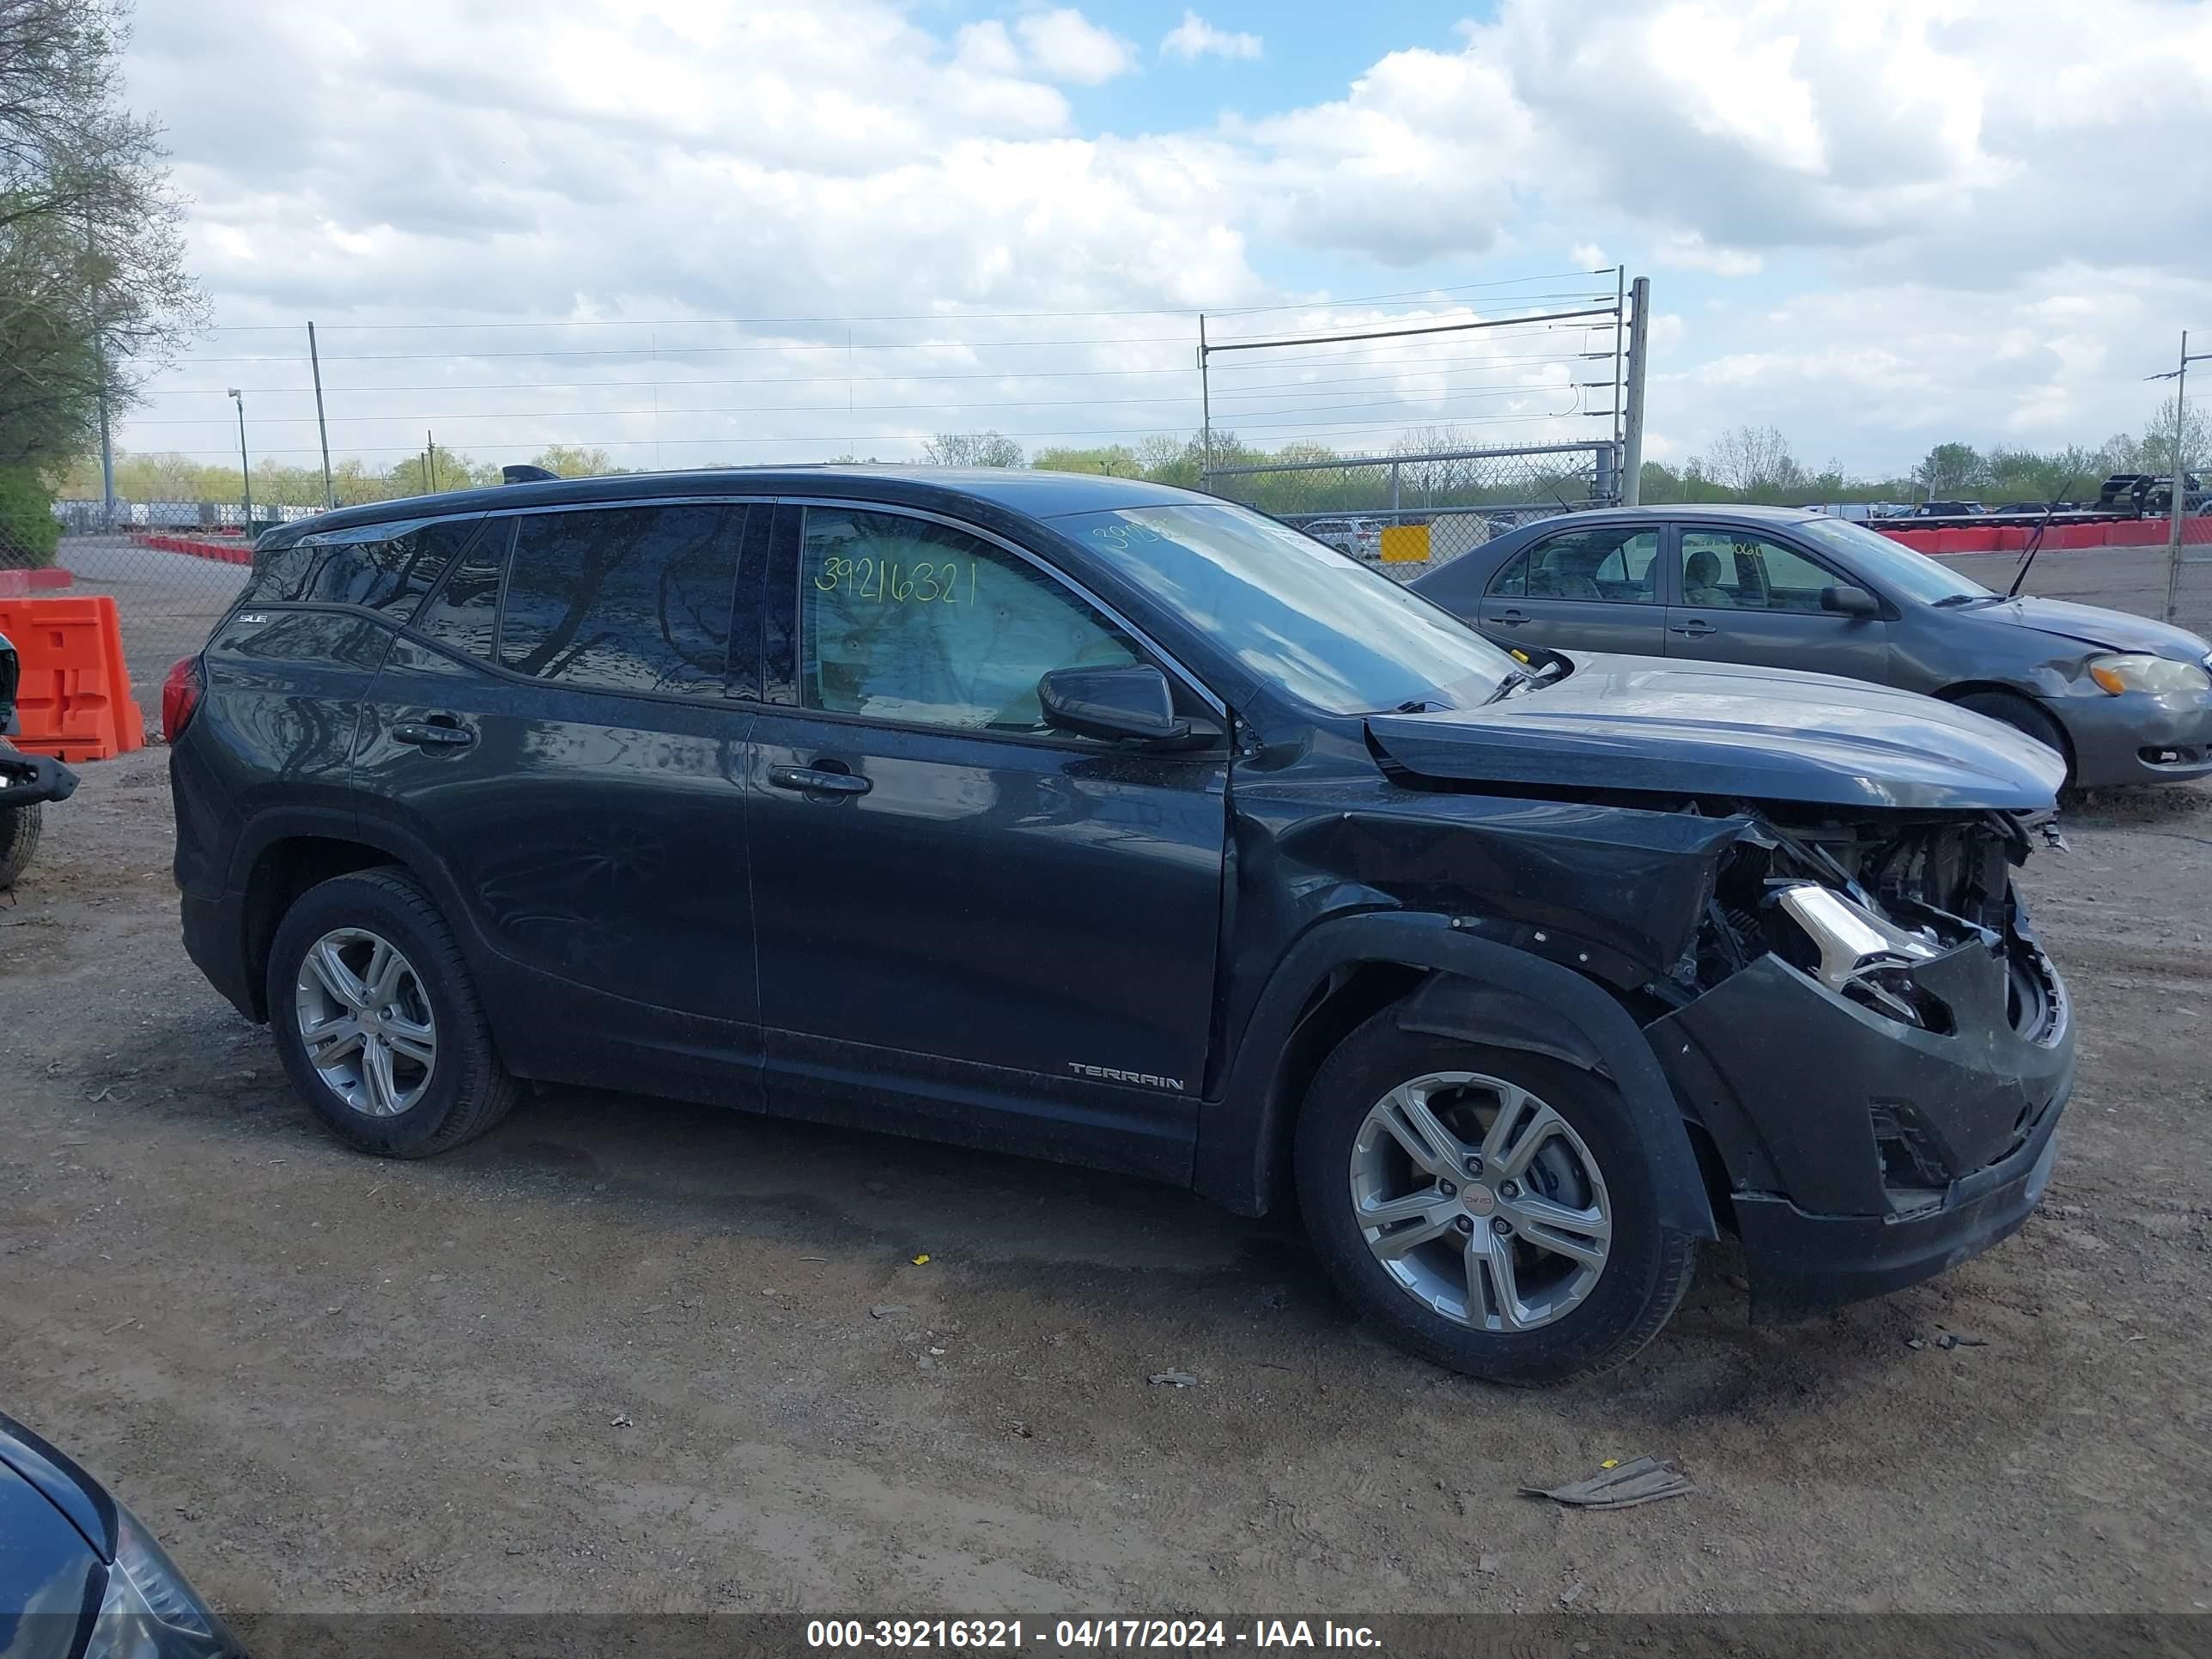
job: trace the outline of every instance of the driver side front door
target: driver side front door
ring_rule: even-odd
[[[750,841],[771,1109],[1011,1147],[1170,1176],[1186,1175],[1207,1055],[1225,859],[1228,747],[1160,754],[1045,730],[1037,707],[1036,680],[1053,668],[1159,659],[1041,561],[960,526],[871,503],[843,501],[780,507],[764,603],[766,688],[747,763]],[[1194,688],[1162,661],[1182,696]]]

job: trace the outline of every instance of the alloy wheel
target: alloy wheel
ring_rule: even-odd
[[[1562,1115],[1533,1093],[1505,1079],[1468,1073],[1434,1073],[1398,1085],[1371,1107],[1353,1140],[1348,1183],[1356,1221],[1376,1261],[1403,1291],[1436,1314],[1473,1329],[1505,1333],[1531,1330],[1558,1321],[1587,1299],[1604,1271],[1612,1240],[1613,1212],[1601,1172],[1586,1143]]]
[[[305,953],[296,978],[295,1026],[309,1063],[328,1087],[353,1110],[369,1117],[396,1117],[420,1101],[434,1070],[437,1042],[435,1023],[421,978],[405,956],[387,940],[367,929],[348,927],[326,933]]]

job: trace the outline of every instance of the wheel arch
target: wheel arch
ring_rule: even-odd
[[[434,860],[401,837],[347,814],[311,812],[262,820],[240,843],[232,867],[229,890],[244,896],[240,908],[242,958],[255,1018],[267,1018],[265,981],[269,951],[283,918],[300,896],[324,880],[372,868],[397,866],[424,885],[467,945],[467,931]]]
[[[1942,688],[1930,695],[1954,705],[1962,704],[1967,698],[1979,695],[2001,696],[2018,702],[2045,718],[2059,737],[2070,777],[2077,763],[2073,736],[2063,720],[2046,708],[2045,700],[2014,683],[1999,680],[1965,680]]]
[[[1699,1237],[1717,1236],[1706,1182],[1675,1097],[1640,1030],[1617,1002],[1595,983],[1556,963],[1451,928],[1442,916],[1390,913],[1340,919],[1314,928],[1288,952],[1261,995],[1231,1066],[1222,1098],[1202,1109],[1193,1176],[1195,1188],[1242,1214],[1265,1214],[1286,1189],[1291,1142],[1306,1086],[1325,1057],[1352,1029],[1383,1007],[1397,1005],[1402,1028],[1548,1055],[1602,1075],[1620,1091],[1643,1129],[1668,1224]]]

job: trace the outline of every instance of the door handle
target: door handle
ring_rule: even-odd
[[[1507,626],[1517,626],[1524,624],[1529,619],[1526,613],[1516,610],[1504,611],[1494,619],[1498,625]]]
[[[472,744],[477,739],[476,732],[460,722],[456,715],[431,715],[425,722],[398,722],[390,729],[393,739],[425,748],[463,748]]]
[[[844,794],[856,796],[870,792],[872,781],[844,770],[787,766],[772,766],[768,771],[768,781],[772,787],[806,793]]]
[[[1692,638],[1699,638],[1719,631],[1715,626],[1699,618],[1692,618],[1686,622],[1670,624],[1669,630]]]

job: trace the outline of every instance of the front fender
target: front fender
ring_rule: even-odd
[[[1262,993],[1229,1072],[1222,1097],[1201,1109],[1193,1182],[1199,1191],[1242,1214],[1263,1214],[1278,1187],[1300,1079],[1285,1076],[1282,1056],[1315,994],[1340,968],[1373,963],[1399,964],[1438,975],[1406,1003],[1401,1019],[1421,1022],[1408,1027],[1565,1058],[1604,1076],[1618,1089],[1642,1130],[1666,1224],[1697,1237],[1717,1237],[1698,1163],[1670,1086],[1637,1024],[1600,986],[1567,969],[1519,950],[1455,929],[1443,915],[1389,911],[1340,918],[1314,927],[1287,952]]]

